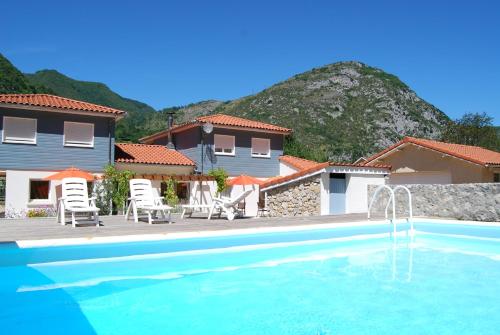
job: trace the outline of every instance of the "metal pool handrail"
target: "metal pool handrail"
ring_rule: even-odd
[[[382,190],[386,189],[388,190],[390,195],[389,202],[394,198],[394,192],[389,186],[385,185],[380,185],[376,190],[371,200],[368,211],[368,219],[370,219],[371,208],[372,208],[374,202],[378,195]],[[395,218],[396,220],[395,213],[395,201],[393,201],[392,204],[393,209],[392,214],[392,220],[390,220],[393,225],[393,237],[395,240],[396,236],[396,227]],[[386,209],[385,216],[387,220],[387,215],[387,211]]]
[[[394,189],[386,185],[380,185],[376,190],[371,200],[368,210],[368,220],[371,216],[371,210],[374,203],[378,195],[382,190],[387,189],[390,195],[389,200],[386,206],[385,211],[385,215],[386,221],[388,218],[388,208],[392,203],[392,220],[390,220],[393,225],[393,238],[396,239],[396,221],[395,198],[395,192],[399,189],[403,189],[407,191],[409,202],[409,219],[407,219],[410,224],[411,235],[414,231],[412,216],[413,218],[412,203],[412,199],[410,190],[405,186],[401,185],[397,185]]]
[[[397,189],[401,189],[405,190],[408,195],[409,213],[409,217],[407,220],[410,224],[410,230],[412,234],[414,231],[413,221],[412,200],[412,196],[410,191],[406,186],[400,185],[398,185],[392,189],[393,191],[393,198],[388,200],[390,201],[387,204],[385,209],[386,217],[387,219],[387,212],[389,205],[391,202],[395,203],[395,197]]]

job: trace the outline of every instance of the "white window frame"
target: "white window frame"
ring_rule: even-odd
[[[252,137],[251,142],[251,156],[255,158],[270,158],[271,156],[271,143],[270,139],[266,138],[256,138]],[[267,154],[264,155],[259,153],[255,153],[254,150],[254,140],[262,141],[266,141],[267,142],[268,150]]]
[[[226,156],[235,156],[236,151],[235,148],[235,136],[231,135],[214,134],[214,151],[215,155]],[[225,152],[217,152],[216,149],[216,139],[217,137],[222,138],[230,139],[232,143],[232,151],[231,153]],[[223,150],[228,148],[222,148]]]
[[[28,184],[28,192],[29,204],[45,204],[50,202],[52,190],[51,189],[51,182],[47,180],[48,184],[48,198],[44,199],[31,199],[31,182],[34,181],[47,181],[43,179],[37,178],[30,178]]]
[[[63,145],[66,147],[77,147],[92,148],[94,147],[95,135],[95,127],[94,123],[75,122],[69,121],[65,121],[64,123],[63,138]],[[91,143],[66,143],[66,131],[67,133],[66,126],[68,124],[69,124],[90,125],[92,130],[92,139]]]
[[[13,116],[4,116],[3,118],[2,131],[2,141],[3,143],[22,144],[27,144],[36,145],[37,143],[37,119],[35,118],[11,117]],[[27,140],[22,138],[11,140],[13,139],[6,139],[5,137],[6,119],[19,119],[30,120],[35,121],[35,134],[34,139]]]

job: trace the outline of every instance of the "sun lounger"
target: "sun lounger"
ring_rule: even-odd
[[[138,212],[145,212],[148,217],[148,223],[152,224],[154,219],[158,219],[156,214],[161,212],[163,220],[167,220],[167,212],[168,214],[168,221],[171,222],[171,213],[172,207],[168,206],[163,203],[163,197],[154,197],[151,181],[146,179],[130,179],[130,191],[131,197],[129,198],[130,202],[125,215],[126,219],[128,220],[132,211],[135,223],[139,221]]]
[[[239,212],[238,208],[238,204],[246,198],[249,194],[253,192],[253,190],[247,190],[234,198],[226,198],[228,197],[214,198],[213,200],[212,207],[209,213],[208,219],[210,219],[214,211],[217,210],[225,213],[228,220],[232,221]]]
[[[66,225],[65,218],[65,213],[70,211],[72,219],[72,226],[76,227],[77,222],[76,217],[76,213],[89,213],[89,218],[93,215],[93,220],[97,227],[99,224],[99,218],[98,214],[100,209],[96,207],[94,197],[89,198],[88,196],[87,181],[83,178],[64,178],[62,181],[62,197],[58,199],[58,219],[62,225]]]

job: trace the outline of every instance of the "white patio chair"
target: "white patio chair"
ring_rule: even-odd
[[[168,221],[171,222],[171,213],[172,207],[168,206],[163,203],[163,197],[154,196],[151,181],[147,179],[130,179],[130,191],[131,197],[129,198],[130,202],[125,215],[126,219],[128,220],[130,216],[130,212],[132,212],[134,218],[134,222],[138,222],[138,213],[139,211],[147,213],[148,217],[148,223],[152,224],[154,219],[158,219],[157,214],[159,211],[162,215],[163,220],[167,220],[167,212],[168,214]]]
[[[76,227],[77,222],[76,217],[76,213],[88,213],[89,220],[93,215],[93,220],[97,227],[99,224],[99,216],[98,214],[100,209],[95,206],[95,197],[88,197],[87,181],[83,178],[64,178],[62,181],[62,197],[58,199],[58,215],[57,219],[60,220],[61,225],[65,225],[65,213],[70,211],[72,220],[72,226]]]
[[[237,207],[240,202],[254,191],[250,189],[243,192],[235,198],[226,198],[228,197],[214,198],[213,200],[212,207],[209,213],[208,219],[210,219],[214,211],[218,210],[225,213],[228,220],[233,220],[239,211]]]

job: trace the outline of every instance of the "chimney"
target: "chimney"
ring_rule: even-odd
[[[167,148],[171,149],[175,149],[175,147],[172,141],[172,135],[170,131],[173,125],[174,117],[174,113],[173,111],[166,113],[168,114],[167,129],[169,131],[168,134],[168,139]]]

